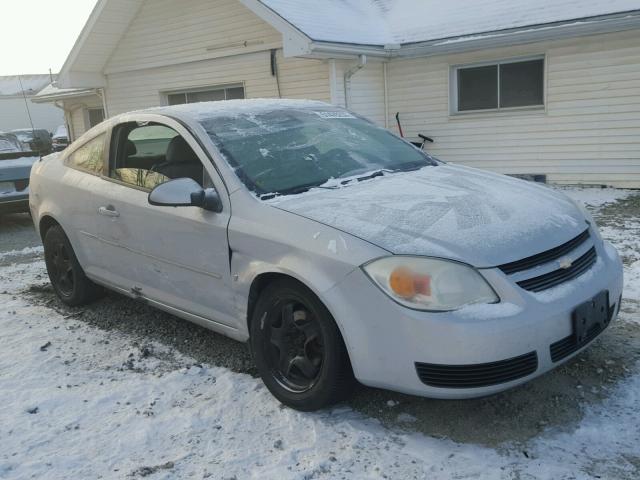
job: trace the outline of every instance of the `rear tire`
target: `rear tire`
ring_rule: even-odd
[[[47,230],[44,240],[44,246],[45,262],[50,280],[55,292],[62,302],[70,306],[78,306],[87,304],[99,298],[104,292],[102,288],[87,278],[77,259],[70,243],[62,228],[57,224]]]
[[[297,410],[314,411],[346,399],[352,392],[355,381],[345,345],[339,330],[332,316],[319,299],[303,285],[293,280],[283,279],[270,284],[261,294],[253,311],[250,324],[250,344],[253,357],[263,381],[271,393],[282,403]]]

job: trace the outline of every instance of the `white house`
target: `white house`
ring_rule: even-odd
[[[35,104],[31,101],[39,91],[51,82],[51,78],[49,74],[43,75],[0,76],[0,131],[8,131],[18,129],[31,128],[30,115],[34,127],[54,132],[56,128],[63,123],[63,111],[50,104]]]
[[[420,131],[436,139],[429,151],[445,160],[512,174],[545,174],[550,182],[603,184],[640,188],[640,0],[322,0],[100,0],[61,71],[57,84],[62,96],[49,96],[65,108],[75,138],[91,125],[91,110],[108,116],[135,109],[165,104],[247,97],[284,97],[317,99],[342,104],[384,126],[396,130],[395,114],[400,111],[406,136],[415,138]],[[65,88],[85,96],[64,97]]]
[[[40,105],[52,103],[61,109],[60,112],[64,112],[63,116],[67,131],[71,139],[76,139],[92,127],[103,121],[105,118],[103,97],[101,95],[101,89],[86,89],[62,88],[49,84],[34,96],[32,100],[34,103]]]

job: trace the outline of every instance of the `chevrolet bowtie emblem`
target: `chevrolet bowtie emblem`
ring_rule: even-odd
[[[572,261],[571,259],[565,258],[560,260],[559,261],[559,267],[562,269],[567,269],[571,267],[573,262]]]

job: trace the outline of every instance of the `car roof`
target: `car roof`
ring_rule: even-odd
[[[143,113],[165,115],[165,116],[196,120],[215,117],[254,114],[287,109],[311,109],[334,110],[342,108],[321,101],[288,99],[246,99],[240,100],[215,101],[157,107],[132,112],[124,115],[131,115]]]

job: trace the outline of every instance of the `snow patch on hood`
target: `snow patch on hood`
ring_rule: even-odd
[[[336,228],[375,244],[395,254],[410,254],[454,258],[483,268],[510,262],[550,249],[571,239],[587,228],[584,217],[573,201],[561,193],[546,187],[500,175],[461,166],[442,165],[434,167],[426,167],[418,171],[392,174],[336,189],[315,189],[300,195],[277,197],[267,202],[273,206]]]

